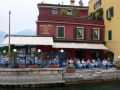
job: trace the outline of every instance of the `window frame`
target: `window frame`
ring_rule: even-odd
[[[77,27],[76,39],[85,39],[85,31],[84,27]],[[83,37],[79,38],[78,35],[78,30],[81,29],[82,29],[82,35],[81,36]]]
[[[93,38],[91,39],[96,40],[100,40],[101,38],[101,33],[99,28],[93,28],[92,36]],[[94,37],[95,30],[98,30],[97,37],[98,35],[98,38],[94,38],[95,36]]]
[[[52,8],[52,14],[55,15],[59,14],[59,12],[58,8]],[[56,13],[55,11],[56,9]]]
[[[102,4],[101,0],[97,0],[94,4],[94,10],[95,10],[101,7],[101,2]]]
[[[106,14],[107,15],[107,19],[111,19],[113,17],[114,14],[114,8],[113,7],[111,7],[107,9]],[[111,12],[111,11],[113,11]],[[112,14],[111,14],[112,13]]]
[[[70,8],[68,9],[67,9],[67,15],[71,16],[72,15],[73,15],[72,9]],[[72,12],[68,12],[70,9],[71,11]]]
[[[57,33],[56,38],[65,38],[65,26],[58,26],[55,28],[57,28],[57,32],[56,35]],[[58,34],[58,29],[59,27],[63,27],[64,29],[63,33],[64,31],[64,33],[63,37],[59,37]]]

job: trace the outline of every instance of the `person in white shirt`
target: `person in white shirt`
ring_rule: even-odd
[[[105,58],[102,62],[103,67],[106,68],[107,68],[107,60]]]

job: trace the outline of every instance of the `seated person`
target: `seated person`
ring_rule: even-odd
[[[83,66],[84,69],[86,67],[86,63],[83,58],[81,62]]]
[[[91,61],[89,60],[91,59],[87,59],[86,63],[86,67],[89,68],[90,68]]]
[[[108,63],[106,59],[105,58],[102,62],[102,64],[104,68],[108,68]]]

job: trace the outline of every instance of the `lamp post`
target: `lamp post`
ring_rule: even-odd
[[[9,11],[9,32],[8,36],[9,40],[8,51],[8,61],[10,66],[10,57],[11,59],[10,54],[10,48],[11,50],[10,41],[10,35],[11,31],[10,33],[11,26],[10,23],[11,25],[10,21],[11,23],[11,11]]]
[[[17,51],[17,49],[13,49],[14,55],[14,69],[16,65],[15,64],[15,54]]]
[[[40,49],[39,49],[37,51],[37,56],[39,59],[39,52],[40,54],[42,50]]]
[[[41,51],[41,49],[38,49],[36,53],[37,57],[38,55]],[[35,64],[35,61],[34,62]]]
[[[60,55],[61,59],[64,59],[64,50],[62,48],[60,51]]]

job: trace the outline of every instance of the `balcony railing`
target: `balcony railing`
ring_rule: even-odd
[[[102,20],[93,20],[89,19],[85,18],[87,19],[83,18],[69,17],[63,17],[58,15],[54,16],[47,15],[45,16],[40,16],[38,17],[38,21],[47,21],[60,22],[73,23],[78,23],[89,24],[93,24],[104,25],[104,21]]]

